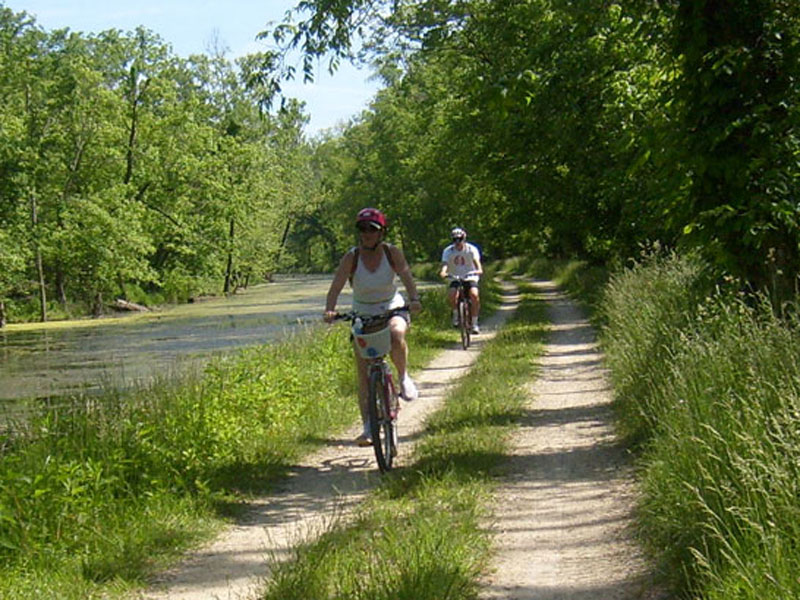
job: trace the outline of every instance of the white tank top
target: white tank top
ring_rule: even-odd
[[[363,263],[363,257],[359,251],[358,263],[352,278],[353,300],[353,311],[365,314],[377,314],[403,305],[404,301],[395,284],[395,273],[388,261],[385,253],[381,247],[380,252],[380,260],[377,270],[369,271]]]

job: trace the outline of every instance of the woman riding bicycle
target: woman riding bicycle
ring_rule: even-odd
[[[327,294],[324,319],[328,324],[335,319],[337,300],[345,284],[349,279],[353,292],[353,310],[361,314],[374,315],[402,306],[406,303],[397,289],[395,275],[402,281],[409,299],[409,306],[412,313],[421,311],[420,300],[413,277],[402,250],[384,241],[387,224],[386,216],[379,210],[372,208],[364,208],[356,215],[356,225],[359,237],[359,245],[349,250],[341,260]],[[401,383],[401,394],[407,402],[417,398],[418,390],[406,370],[408,354],[406,335],[411,317],[406,313],[390,318],[391,344],[390,356],[397,370],[398,379]],[[371,442],[367,414],[367,364],[354,347],[354,353],[358,377],[359,403],[364,431],[355,441],[361,446],[370,446]]]
[[[479,250],[472,244],[466,243],[466,233],[461,227],[456,227],[451,232],[452,243],[443,250],[442,257],[442,266],[440,272],[442,279],[451,276],[460,277],[468,288],[471,300],[472,314],[472,333],[479,334],[478,318],[480,307],[480,301],[478,285],[479,278],[483,273]],[[458,326],[456,301],[458,288],[463,284],[458,281],[452,281],[448,293],[448,301],[453,311],[453,325]]]

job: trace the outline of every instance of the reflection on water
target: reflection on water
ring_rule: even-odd
[[[330,281],[329,277],[284,278],[275,283],[255,287],[231,298],[209,301],[178,307],[137,320],[117,319],[97,326],[21,331],[0,331],[0,402],[21,398],[58,396],[73,391],[90,391],[111,385],[121,387],[149,380],[154,376],[167,374],[207,360],[212,354],[275,341],[304,322],[318,322],[324,305],[324,296]],[[343,294],[342,302],[350,302]]]

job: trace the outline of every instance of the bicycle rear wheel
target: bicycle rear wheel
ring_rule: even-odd
[[[368,411],[372,442],[379,470],[385,472],[391,470],[396,452],[396,434],[393,420],[389,410],[392,399],[390,385],[385,382],[384,375],[380,369],[373,369],[370,374],[369,380]]]
[[[458,315],[460,330],[462,346],[465,350],[470,346],[471,328],[469,307],[467,301],[462,297],[458,303]]]

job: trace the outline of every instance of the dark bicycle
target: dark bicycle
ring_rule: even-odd
[[[399,400],[391,368],[385,357],[391,350],[391,336],[388,324],[391,317],[409,309],[405,306],[374,316],[362,315],[352,312],[336,315],[335,319],[349,321],[354,342],[361,356],[367,360],[368,376],[368,416],[372,442],[379,470],[384,473],[391,469],[398,450],[397,419]]]
[[[473,329],[472,314],[472,300],[469,294],[469,285],[466,279],[458,276],[449,276],[449,279],[458,283],[456,293],[457,327],[460,331],[462,346],[465,350],[469,348]]]

